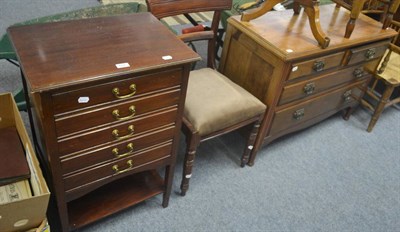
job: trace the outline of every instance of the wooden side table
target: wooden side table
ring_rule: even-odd
[[[178,39],[149,12],[129,15],[23,26],[11,27],[8,31],[20,62],[26,96],[29,101],[28,109],[37,147],[51,176],[51,189],[56,198],[57,205],[63,231],[74,230],[163,192],[163,206],[167,208],[172,183],[188,76],[192,62],[199,60],[199,56]],[[159,174],[159,169],[165,169],[164,179]]]

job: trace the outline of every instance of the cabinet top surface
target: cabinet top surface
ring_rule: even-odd
[[[391,29],[385,30],[382,29],[382,24],[362,14],[361,13],[356,21],[354,31],[349,39],[344,38],[345,31],[347,23],[350,18],[349,11],[343,8],[336,8],[334,4],[325,5],[319,6],[320,16],[320,23],[324,33],[331,39],[330,44],[327,48],[323,49],[319,47],[317,42],[312,33],[307,14],[302,10],[299,15],[294,15],[293,10],[277,11],[272,11],[267,13],[260,17],[249,22],[242,22],[239,16],[235,16],[228,20],[230,24],[242,31],[284,60],[289,60],[347,47],[355,46],[392,37],[396,35],[395,31]]]
[[[106,17],[22,26],[9,27],[8,31],[26,79],[32,91],[44,91],[86,82],[129,73],[134,73],[197,61],[201,58],[182,42],[150,13],[139,13],[120,16]]]

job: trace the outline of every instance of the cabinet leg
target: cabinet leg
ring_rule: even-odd
[[[349,107],[344,111],[343,118],[344,120],[348,121],[351,115],[354,111],[354,107]]]
[[[166,167],[165,174],[165,185],[166,187],[165,192],[163,195],[163,200],[162,205],[164,208],[168,207],[170,195],[171,193],[172,185],[174,174],[174,166],[170,165]]]

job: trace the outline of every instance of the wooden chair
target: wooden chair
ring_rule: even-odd
[[[349,39],[355,27],[356,21],[358,17],[361,12],[366,13],[370,10],[371,14],[377,4],[377,0],[351,0],[353,1],[345,0],[331,0],[337,4],[336,7],[343,7],[347,9],[351,12],[350,14],[350,18],[346,26],[346,29],[344,37]],[[382,29],[386,29],[390,24],[394,14],[399,6],[400,0],[380,0],[378,1],[385,5],[385,15]]]
[[[190,13],[205,11],[214,11],[214,14],[210,30],[191,33],[181,35],[180,38],[185,42],[204,40],[208,40],[207,67],[190,73],[184,113],[183,124],[182,130],[186,137],[187,146],[184,161],[183,174],[181,186],[181,195],[185,195],[189,187],[189,181],[192,175],[192,169],[197,148],[201,142],[249,125],[253,125],[241,161],[242,168],[247,163],[252,166],[253,161],[248,161],[250,153],[255,154],[258,150],[264,136],[257,136],[259,126],[266,108],[266,106],[249,93],[231,81],[216,70],[215,57],[216,36],[222,10],[230,9],[232,4],[232,0],[187,0],[183,1],[177,0],[147,0],[148,8],[158,19],[179,14]]]
[[[385,55],[382,59],[380,64],[377,69],[373,70],[369,69],[369,67],[366,67],[368,71],[374,73],[374,78],[371,86],[367,89],[365,98],[360,103],[368,108],[373,111],[373,114],[367,129],[368,132],[371,132],[379,118],[384,109],[394,104],[400,103],[400,47],[395,44],[399,37],[399,33],[392,41]],[[396,21],[392,21],[390,27],[391,27],[399,32],[400,22]],[[382,95],[378,91],[378,82],[383,82],[384,88]],[[398,91],[397,97],[392,97],[395,90]],[[371,100],[378,102],[374,104]]]

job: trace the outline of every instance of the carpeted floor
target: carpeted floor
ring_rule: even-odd
[[[254,167],[239,168],[239,160],[244,145],[243,138],[236,132],[201,144],[196,159],[190,189],[185,197],[178,196],[185,143],[181,140],[169,208],[161,207],[161,195],[79,230],[80,232],[108,231],[345,231],[373,232],[380,231],[400,231],[400,112],[392,108],[385,110],[372,133],[367,133],[366,130],[371,114],[359,107],[349,121],[344,121],[338,114],[310,128],[284,137],[261,149],[259,153]],[[100,4],[95,0],[71,0],[67,1],[41,0],[32,1],[20,0],[0,0],[0,31],[3,33],[8,25],[32,18]],[[0,92],[11,91],[20,85],[19,69],[4,60],[0,60]],[[201,43],[197,48],[204,54]]]

